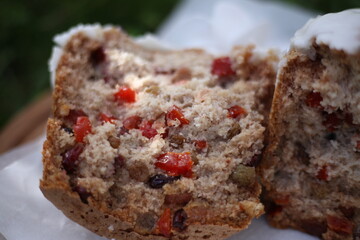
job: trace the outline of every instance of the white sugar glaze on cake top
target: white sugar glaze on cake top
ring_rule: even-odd
[[[360,9],[352,9],[336,13],[332,13],[317,17],[308,21],[305,26],[296,32],[291,44],[291,48],[303,51],[311,58],[315,57],[315,51],[312,44],[313,40],[317,45],[324,44],[328,45],[331,49],[342,50],[348,54],[355,54],[360,52]]]

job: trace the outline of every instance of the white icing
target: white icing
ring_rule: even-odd
[[[313,41],[317,44],[327,44],[331,49],[342,50],[349,54],[355,54],[360,52],[360,9],[352,9],[336,13],[332,13],[317,17],[308,21],[305,26],[296,32],[291,44],[291,47],[306,52],[311,58],[315,56],[315,51],[312,45]]]

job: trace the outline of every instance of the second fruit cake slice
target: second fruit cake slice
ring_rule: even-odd
[[[263,206],[259,201],[260,187],[256,180],[254,167],[257,163],[263,147],[264,125],[272,95],[277,60],[274,54],[256,54],[251,47],[234,49],[229,56],[216,58],[200,50],[174,51],[154,51],[138,46],[119,29],[111,27],[87,26],[70,31],[56,38],[59,46],[56,51],[61,53],[55,69],[55,83],[53,111],[54,117],[49,119],[47,135],[43,153],[44,170],[41,188],[45,196],[74,221],[103,236],[119,239],[159,239],[172,236],[176,239],[223,239],[248,226],[252,218],[257,217],[263,213]]]

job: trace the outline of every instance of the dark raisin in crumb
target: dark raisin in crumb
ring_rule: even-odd
[[[73,130],[71,128],[67,127],[62,127],[62,129],[66,132],[70,134],[73,134]]]
[[[81,153],[83,152],[84,146],[83,144],[79,143],[72,148],[62,154],[62,165],[68,174],[70,174],[76,171],[78,164],[79,160],[78,159]]]
[[[90,59],[91,63],[95,66],[100,64],[101,63],[105,61],[106,57],[104,50],[102,47],[99,47],[95,49],[91,52]]]
[[[327,134],[326,134],[325,138],[330,141],[331,140],[336,140],[336,134],[332,132]]]
[[[87,189],[81,186],[77,186],[73,188],[73,192],[74,191],[78,193],[80,198],[83,203],[88,204],[88,197],[92,196],[91,195],[91,193],[90,193],[86,190]]]
[[[125,164],[125,158],[123,156],[119,155],[118,156],[114,158],[114,167],[117,169],[122,168]]]
[[[255,154],[248,163],[245,164],[245,166],[252,167],[256,167],[258,164],[259,166],[259,164],[261,160],[261,154]]]
[[[186,213],[183,209],[179,209],[174,213],[173,220],[173,227],[178,230],[182,231],[186,229],[187,226],[186,226],[185,222],[187,218],[187,214]]]
[[[153,188],[157,189],[161,188],[166,184],[174,181],[180,179],[180,176],[168,176],[161,174],[157,174],[149,179],[148,183],[151,188]]]

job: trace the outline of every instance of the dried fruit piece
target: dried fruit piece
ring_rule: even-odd
[[[176,176],[181,175],[185,177],[191,177],[192,175],[192,167],[193,163],[192,161],[190,152],[178,153],[172,152],[168,152],[168,153],[160,155],[155,163],[155,166],[161,169],[166,171],[169,175]]]
[[[177,194],[165,195],[165,198],[164,203],[167,204],[184,206],[189,202],[192,200],[192,194],[190,193],[181,193]]]
[[[74,133],[72,129],[68,127],[62,127],[62,129],[66,132],[70,134],[73,134]]]
[[[152,94],[156,96],[159,95],[160,91],[160,88],[157,86],[152,86],[148,87],[145,91],[147,93],[148,93]]]
[[[84,137],[88,134],[91,133],[91,129],[92,129],[91,123],[88,117],[84,117],[84,116],[82,117],[78,117],[76,123],[73,128],[75,137],[75,140],[78,142],[82,142],[84,141]]]
[[[193,142],[195,143],[194,144],[196,148],[196,149],[201,150],[205,149],[207,146],[207,142],[204,140],[197,140]]]
[[[320,180],[327,181],[328,179],[328,170],[326,165],[325,165],[321,167],[318,171],[316,175],[316,179],[317,178]]]
[[[172,68],[170,69],[165,69],[160,67],[156,67],[155,70],[155,74],[160,75],[169,75],[174,74],[176,70]]]
[[[156,216],[154,213],[148,212],[147,213],[139,214],[136,221],[135,227],[135,231],[136,231],[142,234],[150,234],[153,230],[156,225]]]
[[[90,61],[93,65],[94,66],[98,65],[103,62],[105,61],[106,57],[106,55],[103,47],[99,47],[95,49],[91,52],[90,57]]]
[[[173,78],[172,79],[172,83],[176,83],[182,81],[187,81],[191,79],[192,75],[190,69],[188,68],[183,67],[183,68],[178,69],[175,74]]]
[[[146,164],[142,162],[138,161],[134,162],[132,162],[132,164],[127,165],[127,169],[130,177],[133,179],[137,180],[139,182],[146,182],[149,177],[149,170]]]
[[[178,120],[180,123],[180,125],[186,125],[190,123],[190,121],[184,117],[184,116],[180,108],[174,105],[173,105],[167,113],[166,116],[166,121],[168,126],[173,126],[176,124],[172,121]]]
[[[251,167],[255,167],[260,163],[262,156],[261,158],[261,154],[255,154],[248,163],[245,164],[245,166]]]
[[[255,173],[255,169],[254,167],[250,167],[239,164],[230,176],[230,179],[235,182],[238,186],[243,187],[247,187],[252,185],[255,181],[256,176]]]
[[[338,128],[341,122],[341,119],[339,119],[336,113],[330,113],[332,114],[327,114],[326,117],[325,121],[323,121],[323,125],[329,130],[327,131],[333,131],[337,129],[335,128]]]
[[[235,136],[239,134],[241,131],[241,127],[239,123],[237,122],[235,123],[234,123],[232,127],[231,127],[227,133],[226,137],[227,139],[231,139]]]
[[[107,114],[101,113],[100,112],[99,117],[100,121],[104,123],[107,122],[112,123],[110,124],[115,124],[115,120],[117,120],[115,117],[106,115]]]
[[[323,109],[323,108],[320,103],[323,99],[320,93],[318,92],[311,92],[307,95],[306,100],[306,104],[310,107],[314,108]]]
[[[352,234],[353,228],[354,226],[352,222],[344,218],[342,218],[335,216],[328,215],[327,218],[327,224],[330,229],[336,232],[346,234]]]
[[[181,231],[185,230],[187,227],[185,223],[187,219],[187,215],[184,209],[179,209],[174,213],[173,220],[173,227],[178,230]]]
[[[149,179],[148,183],[151,188],[153,188],[157,189],[162,188],[165,184],[170,183],[176,180],[180,179],[180,176],[168,176],[161,174],[157,174]]]
[[[236,74],[231,65],[231,61],[229,57],[223,57],[219,58],[213,60],[212,66],[211,73],[220,77],[232,76]]]
[[[351,207],[339,206],[339,209],[343,214],[346,218],[351,219],[353,218],[355,214],[355,209],[356,211],[355,207]]]
[[[346,113],[344,119],[345,122],[350,125],[354,125],[353,121],[353,117],[352,113]]]
[[[227,117],[232,118],[236,118],[240,116],[240,117],[246,115],[247,113],[245,109],[237,105],[235,105],[233,106],[228,109],[228,113]]]
[[[184,143],[186,139],[181,135],[176,134],[171,136],[170,137],[169,142],[171,146],[175,148],[179,148],[183,147],[183,143]]]
[[[114,93],[115,100],[119,103],[134,103],[136,100],[136,92],[130,88],[125,86],[122,87],[121,86],[115,94]]]
[[[125,158],[123,156],[119,155],[118,156],[114,158],[114,167],[117,168],[122,168],[125,164]]]
[[[143,121],[140,125],[140,129],[142,133],[142,137],[143,136],[147,138],[150,139],[156,136],[158,133],[156,129],[152,128],[153,122],[152,120],[148,121]]]
[[[166,237],[170,237],[171,235],[171,213],[170,208],[166,208],[161,216],[158,221],[157,224],[158,229],[161,234]]]
[[[108,139],[109,142],[112,148],[113,147],[115,149],[119,147],[121,142],[119,138],[118,137],[110,136]]]
[[[75,124],[77,120],[77,118],[83,116],[87,116],[87,115],[84,111],[76,109],[73,109],[69,111],[69,113],[65,118],[65,120],[69,121],[70,123]]]
[[[83,187],[78,185],[79,186],[74,187],[73,190],[74,191],[78,193],[80,198],[83,203],[88,204],[88,199],[91,195],[91,193],[87,191],[87,189]]]
[[[82,153],[84,149],[84,145],[80,143],[78,143],[72,148],[68,150],[64,153],[62,155],[62,165],[65,170],[68,174],[70,174],[76,171],[79,161],[79,157],[81,153]]]
[[[128,130],[134,129],[138,129],[140,124],[142,120],[142,118],[138,116],[134,115],[136,116],[131,116],[127,118],[123,121],[123,127]]]

